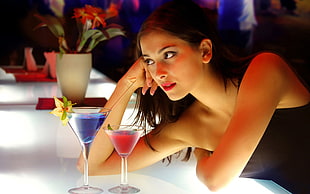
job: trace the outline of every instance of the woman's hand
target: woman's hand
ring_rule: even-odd
[[[130,83],[134,83],[138,89],[139,88],[142,87],[142,94],[145,94],[150,87],[150,93],[152,96],[155,92],[158,86],[156,82],[154,81],[149,72],[145,63],[144,62],[142,57],[140,57],[131,67],[124,76],[123,79],[127,79]]]

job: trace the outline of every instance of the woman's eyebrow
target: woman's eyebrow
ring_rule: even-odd
[[[159,54],[165,50],[166,49],[172,47],[174,47],[174,45],[170,45],[166,46],[160,49],[157,53]],[[143,57],[148,57],[150,56],[146,54],[142,54]]]
[[[168,45],[164,47],[158,51],[158,54],[162,52],[166,49],[172,47],[176,46],[174,45]]]

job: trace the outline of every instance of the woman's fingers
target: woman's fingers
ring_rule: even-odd
[[[156,82],[155,82],[151,76],[151,75],[147,69],[146,65],[144,66],[145,70],[145,77],[146,77],[144,86],[142,90],[142,91],[144,95],[149,88],[150,88],[150,94],[153,95],[154,95],[155,92],[158,86]]]
[[[147,84],[146,85],[146,82],[142,88],[142,94],[145,95],[148,89],[149,88]]]
[[[147,68],[148,67],[144,66],[145,71],[146,83],[147,86],[150,87],[152,86],[153,79],[152,79],[151,75],[147,69]]]
[[[142,87],[142,93],[144,96],[149,89],[150,89],[150,94],[153,95],[157,89],[158,85],[157,84],[153,79],[150,73],[147,68],[146,64],[143,62],[143,58],[141,56],[133,65],[128,71],[126,76],[128,80],[132,83],[132,82],[136,82],[136,84],[138,87]]]
[[[153,81],[152,81],[148,83],[146,82],[142,88],[142,93],[144,96],[149,88],[150,90],[150,94],[153,95],[154,95],[154,94],[158,87],[157,83]]]
[[[158,86],[156,82],[154,81],[153,80],[150,90],[150,94],[153,96],[155,92],[156,91]]]

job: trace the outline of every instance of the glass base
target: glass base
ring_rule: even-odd
[[[123,187],[119,186],[115,186],[117,187],[110,188],[108,191],[111,193],[126,194],[134,193],[138,193],[140,190],[141,189],[131,186],[125,186]]]
[[[82,187],[74,188],[70,189],[68,192],[72,194],[98,194],[103,193],[103,190],[99,188],[90,186],[80,186]]]

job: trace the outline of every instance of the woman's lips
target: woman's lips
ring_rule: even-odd
[[[163,89],[166,91],[167,91],[171,90],[175,87],[176,83],[166,83],[162,84]]]

